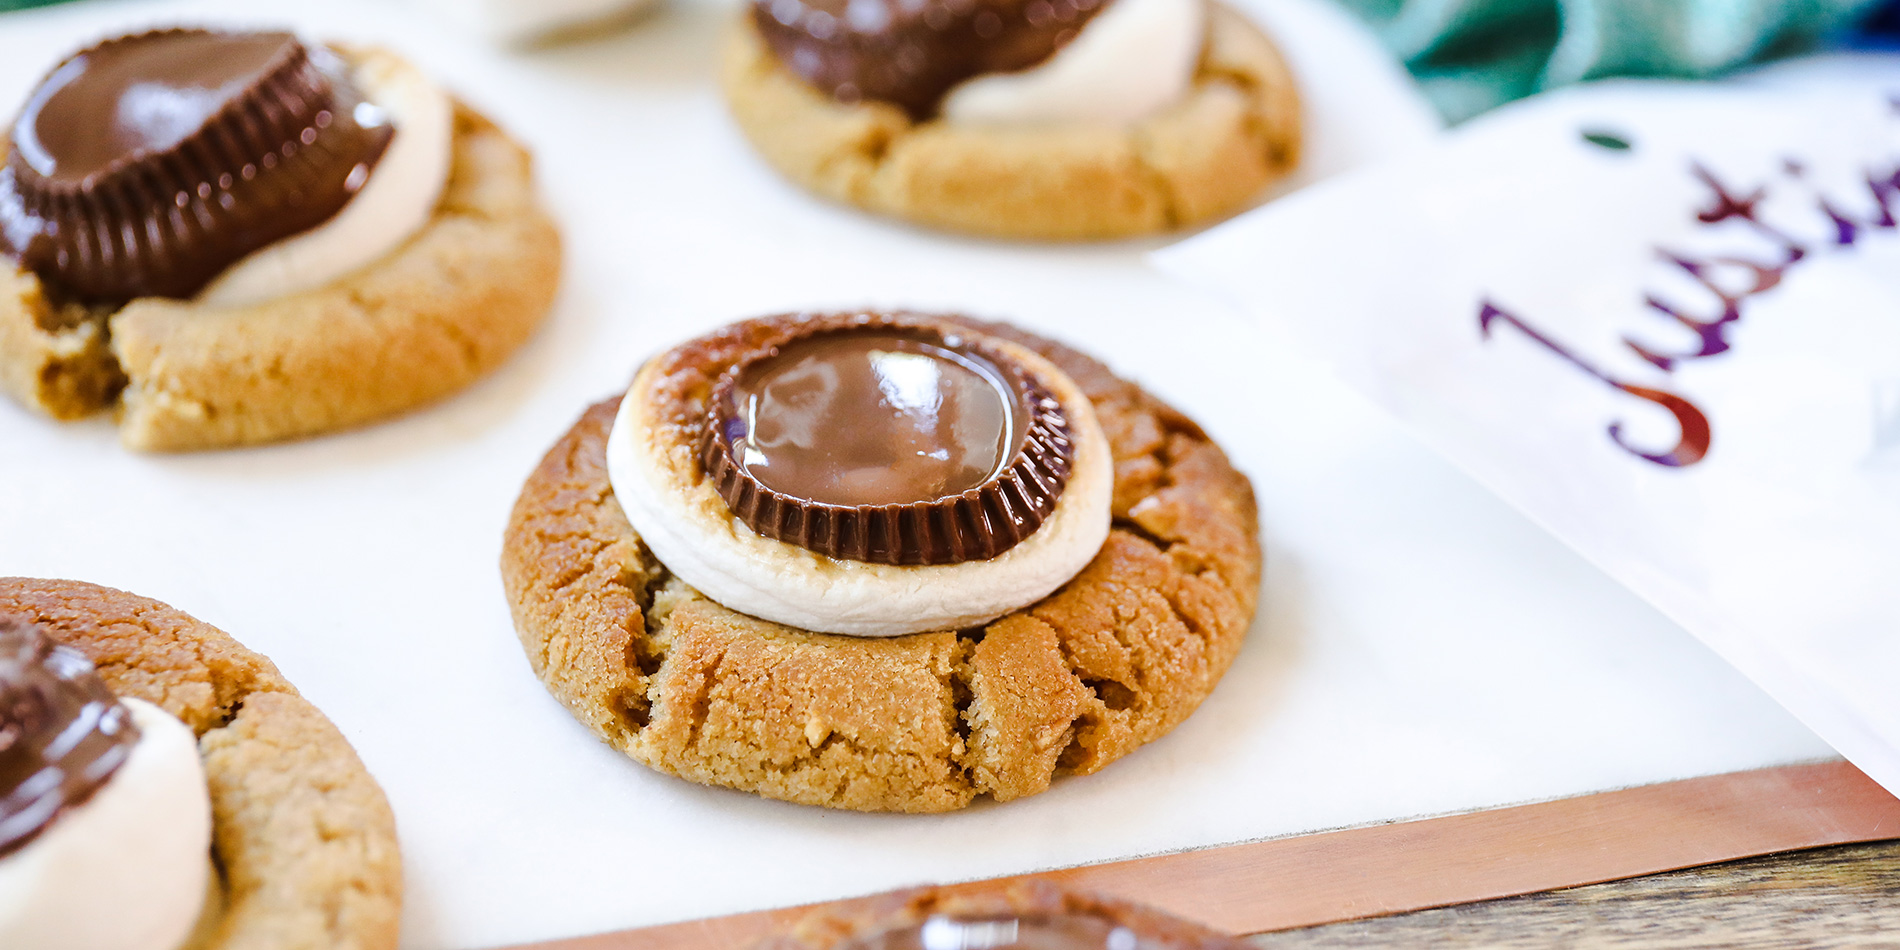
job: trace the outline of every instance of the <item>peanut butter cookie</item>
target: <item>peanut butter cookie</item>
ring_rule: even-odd
[[[1270,41],[1246,19],[1220,3],[1209,3],[1207,40],[1192,87],[1183,99],[1130,127],[1078,124],[1014,127],[916,121],[895,105],[876,101],[840,103],[795,76],[776,58],[747,17],[735,24],[726,43],[722,76],[728,103],[740,127],[769,164],[798,184],[827,198],[931,227],[997,237],[1054,240],[1108,239],[1189,227],[1238,211],[1296,164],[1301,136],[1300,105],[1290,71]]]
[[[472,108],[456,106],[451,171],[442,197],[429,223],[391,254],[327,286],[250,305],[217,307],[146,296],[117,309],[55,302],[34,273],[0,260],[0,390],[56,419],[74,419],[116,407],[121,439],[130,448],[154,451],[191,450],[279,441],[354,426],[399,413],[455,392],[492,370],[525,341],[547,313],[559,279],[560,235],[537,201],[528,151]]]
[[[114,694],[153,702],[197,733],[213,809],[213,849],[224,892],[224,908],[204,950],[393,950],[397,943],[401,898],[401,866],[393,818],[384,795],[335,726],[289,684],[267,659],[243,647],[225,633],[162,603],[101,586],[72,581],[0,578],[0,618],[36,624],[57,640],[86,654]]]
[[[1238,652],[1254,612],[1262,562],[1251,485],[1193,422],[1081,353],[1003,325],[951,318],[969,329],[1026,346],[1065,372],[1089,399],[1111,446],[1114,474],[1112,525],[1106,543],[1081,573],[1044,600],[977,628],[875,638],[818,634],[767,622],[723,607],[681,582],[647,550],[616,500],[607,470],[606,447],[619,399],[596,404],[553,448],[527,482],[508,522],[501,565],[515,623],[533,670],[580,721],[634,760],[683,778],[794,802],[857,810],[937,812],[961,808],[982,794],[1004,801],[1044,791],[1058,774],[1090,774],[1176,726],[1208,695]]]

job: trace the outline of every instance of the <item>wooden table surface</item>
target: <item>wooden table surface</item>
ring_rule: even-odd
[[[1487,948],[1900,947],[1900,840],[1870,844],[1839,846],[1745,860],[1603,884],[1253,936],[1248,940],[1265,950],[1305,950],[1336,947]]]

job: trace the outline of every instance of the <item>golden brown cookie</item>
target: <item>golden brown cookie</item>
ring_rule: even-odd
[[[729,105],[740,127],[769,163],[799,185],[826,197],[931,227],[997,237],[1060,240],[1108,239],[1188,227],[1239,211],[1296,164],[1301,134],[1299,101],[1290,71],[1272,43],[1244,17],[1210,0],[1208,38],[1193,86],[1183,100],[1131,127],[1084,124],[1021,128],[912,122],[900,108],[879,102],[840,104],[794,76],[771,54],[747,16],[733,26],[725,48],[722,78]]]
[[[984,884],[917,888],[812,911],[785,932],[760,941],[756,950],[903,950],[916,947],[961,946],[1030,950],[1139,948],[1143,950],[1245,950],[1247,943],[1204,926],[1126,901],[1064,890],[1040,880],[1005,884]]]
[[[158,451],[190,450],[278,441],[354,426],[411,409],[459,390],[494,368],[525,341],[547,313],[559,279],[560,235],[537,201],[528,152],[481,114],[457,104],[450,176],[435,214],[422,230],[381,260],[322,288],[243,307],[217,308],[158,298],[140,298],[115,311],[49,302],[35,274],[0,263],[0,390],[56,419],[75,419],[117,405],[121,440],[131,448]]]
[[[813,634],[727,610],[681,583],[648,553],[613,497],[604,452],[619,400],[598,403],[558,442],[525,484],[506,531],[501,568],[518,632],[534,671],[579,720],[636,761],[689,780],[801,803],[860,810],[935,812],[962,808],[980,794],[1007,800],[1044,791],[1057,774],[1093,772],[1173,728],[1201,703],[1233,660],[1253,616],[1262,564],[1251,485],[1193,422],[1074,349],[1008,327],[958,318],[954,322],[1025,345],[1064,370],[1086,393],[1111,443],[1115,466],[1113,528],[1098,557],[1073,580],[1043,601],[979,628],[879,639]]]
[[[393,950],[397,943],[402,881],[394,819],[382,792],[337,728],[290,685],[267,659],[243,647],[227,634],[164,604],[106,587],[72,581],[0,578],[0,617],[38,624],[56,639],[85,653],[113,692],[153,703],[181,720],[198,735],[213,809],[213,850],[225,893],[224,908],[205,950]]]

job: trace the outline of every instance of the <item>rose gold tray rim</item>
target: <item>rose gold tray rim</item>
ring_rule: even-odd
[[[1843,759],[1707,776],[1501,808],[1233,844],[954,885],[969,889],[1034,879],[1136,901],[1237,934],[1282,930],[1596,883],[1785,851],[1900,838],[1900,801]],[[843,911],[875,897],[869,896],[520,945],[508,950],[723,950],[747,946],[819,907]]]

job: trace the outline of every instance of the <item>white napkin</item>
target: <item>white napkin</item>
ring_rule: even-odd
[[[1445,455],[1703,639],[1887,788],[1900,785],[1900,420],[1900,59],[1843,57],[1807,62],[1731,84],[1611,83],[1538,98],[1470,124],[1430,151],[1331,181],[1155,255],[1163,269],[1229,296],[1259,320],[1316,344],[1345,377],[1396,414]]]

